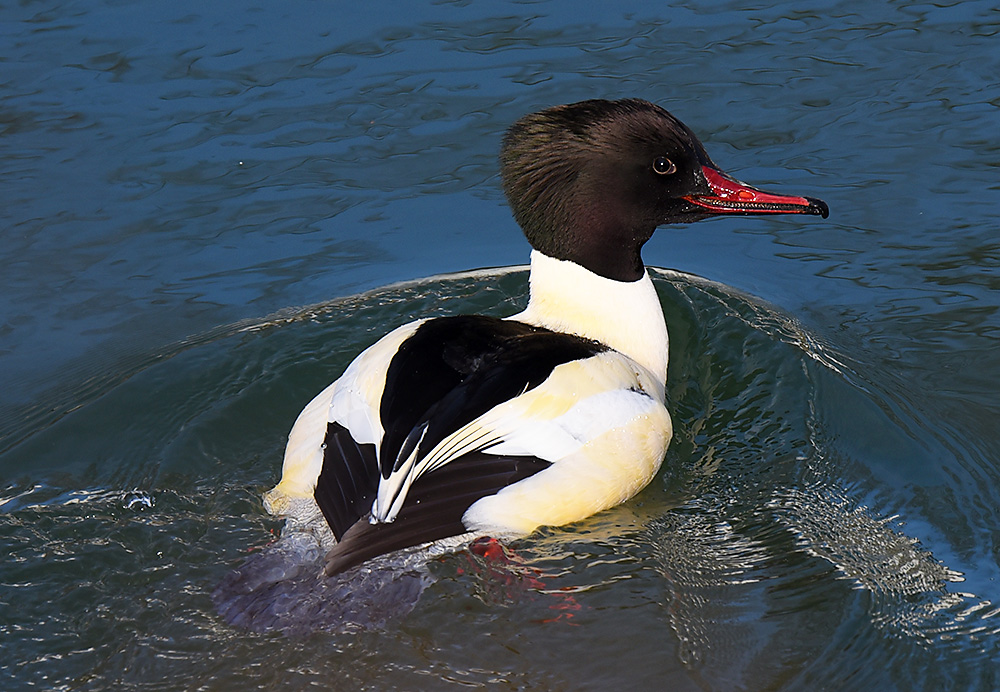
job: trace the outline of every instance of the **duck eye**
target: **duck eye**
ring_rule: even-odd
[[[655,159],[653,163],[653,168],[654,172],[660,175],[668,175],[674,173],[677,169],[674,163],[666,157],[660,156]]]

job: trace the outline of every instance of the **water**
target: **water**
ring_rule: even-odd
[[[775,7],[721,2],[582,5],[568,2],[382,4],[383,10],[315,2],[131,4],[31,2],[0,8],[3,60],[0,93],[0,545],[0,678],[3,689],[450,689],[463,685],[502,689],[996,689],[1000,600],[997,268],[999,15],[992,5],[804,1]],[[665,105],[695,129],[721,167],[762,187],[824,198],[831,219],[720,220],[659,231],[644,251],[646,262],[695,274],[656,274],[672,337],[669,397],[678,432],[660,477],[634,501],[574,527],[543,532],[516,546],[530,578],[504,582],[470,568],[468,553],[434,561],[435,581],[409,616],[383,631],[287,638],[232,629],[215,616],[208,594],[221,577],[280,529],[261,509],[259,494],[277,479],[284,436],[301,406],[379,334],[415,315],[475,311],[510,314],[524,302],[523,273],[443,278],[362,294],[388,284],[478,267],[521,264],[528,253],[499,192],[495,155],[505,126],[531,109],[591,97],[641,96]]]

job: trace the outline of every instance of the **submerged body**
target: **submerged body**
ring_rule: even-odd
[[[641,258],[641,248],[660,224],[695,221],[717,215],[828,214],[821,200],[765,193],[726,176],[714,165],[693,133],[665,110],[642,100],[584,102],[550,109],[521,118],[507,133],[500,156],[504,188],[515,216],[532,247],[529,304],[523,312],[505,319],[465,315],[418,321],[396,328],[365,351],[301,412],[290,433],[279,484],[264,496],[267,508],[297,526],[316,526],[320,513],[330,532],[319,541],[327,549],[323,572],[330,576],[378,556],[471,533],[507,536],[525,535],[540,526],[568,524],[623,502],[645,487],[657,472],[673,433],[665,402],[669,337],[660,304]],[[253,592],[252,579],[241,578],[239,589]]]

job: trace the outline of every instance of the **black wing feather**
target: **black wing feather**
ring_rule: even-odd
[[[378,468],[374,444],[359,445],[346,428],[334,422],[329,424],[325,443],[323,466],[317,481],[314,497],[336,538],[340,541],[347,530],[370,511],[376,495],[378,483]]]
[[[461,534],[467,531],[462,521],[463,514],[475,501],[492,494],[549,466],[549,462],[530,457],[498,456],[475,452],[423,476],[414,483],[394,523],[374,524],[362,519],[349,529],[326,557],[326,574],[333,575],[382,554]]]

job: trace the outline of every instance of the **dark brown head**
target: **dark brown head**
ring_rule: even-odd
[[[500,154],[503,187],[515,217],[533,248],[553,258],[573,261],[605,277],[623,281],[637,280],[644,274],[640,248],[661,224],[691,222],[717,215],[748,215],[794,213],[829,215],[827,206],[821,200],[768,194],[726,176],[714,164],[692,131],[662,108],[640,99],[616,101],[593,100],[552,108],[520,118],[506,134]]]

